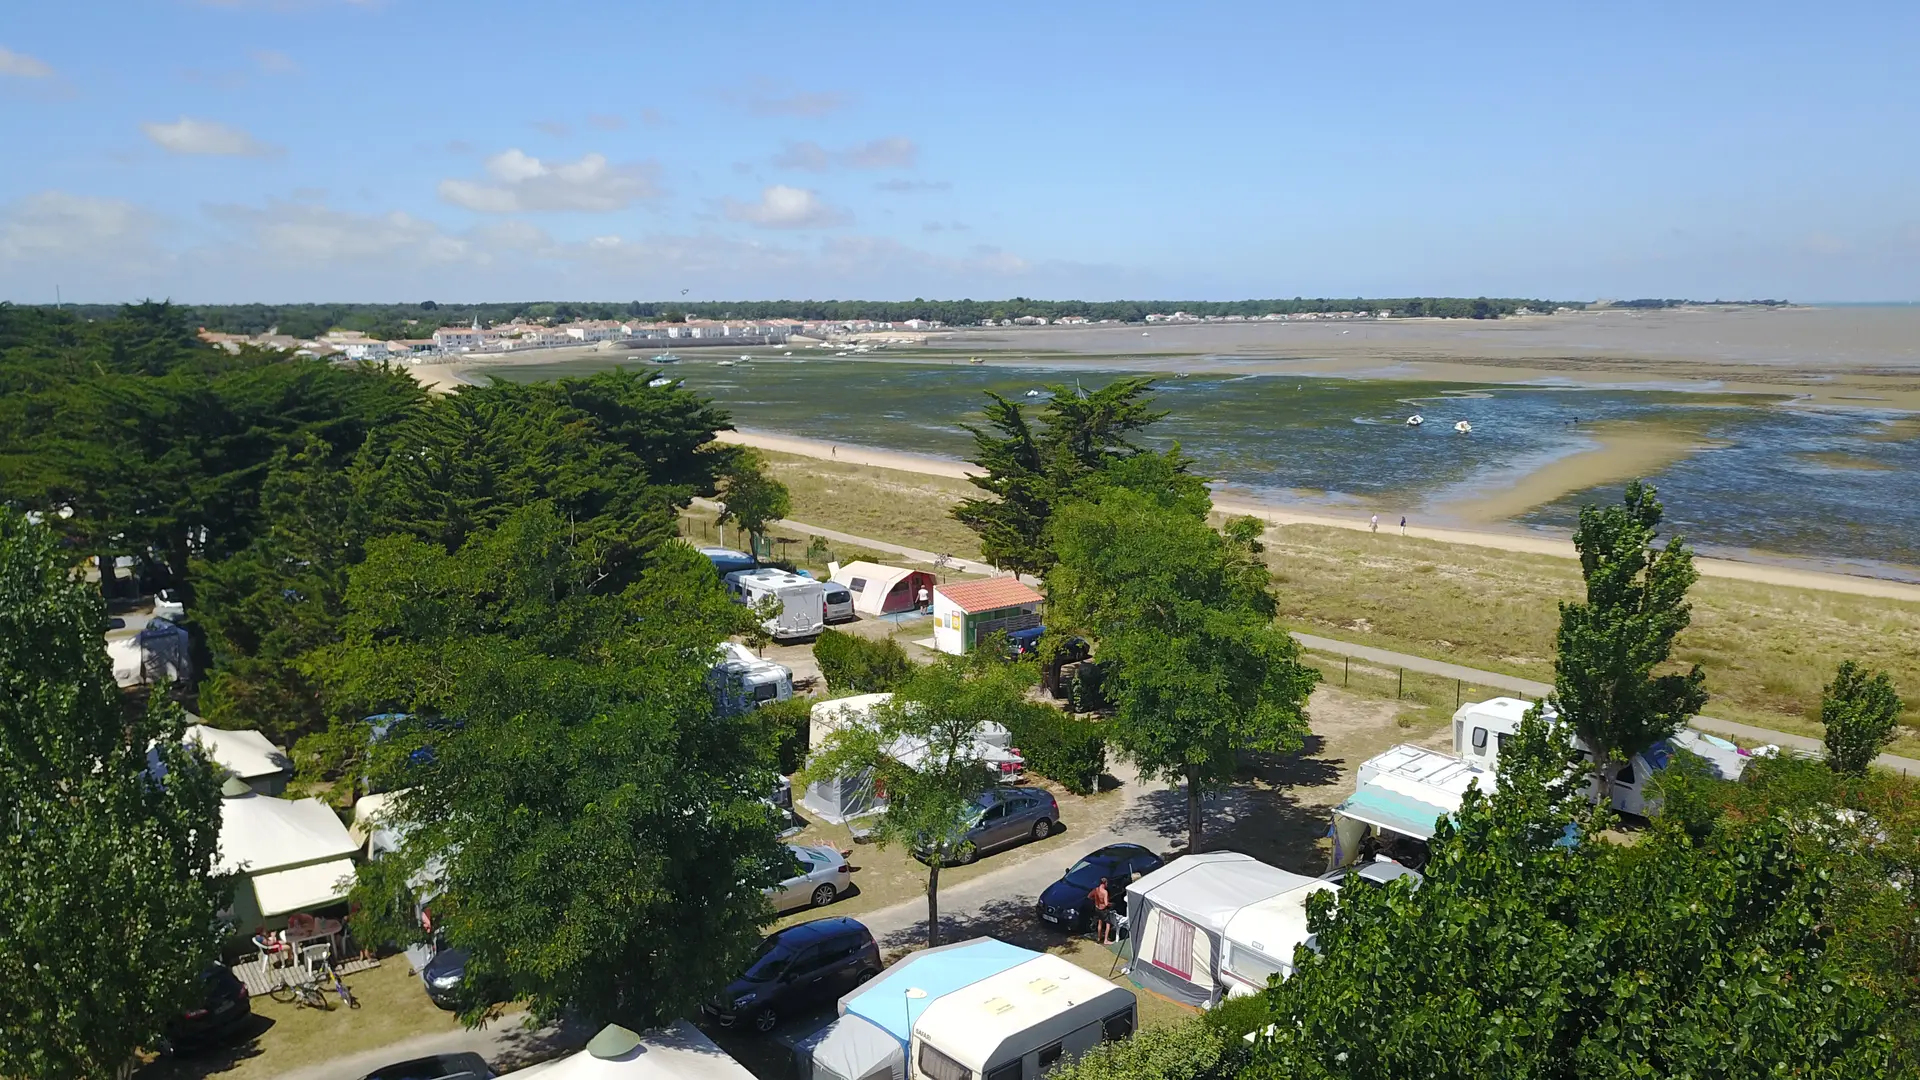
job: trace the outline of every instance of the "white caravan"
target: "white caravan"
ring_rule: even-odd
[[[789,700],[793,695],[791,670],[783,665],[757,657],[744,645],[733,642],[723,642],[720,647],[720,655],[711,672],[710,679],[727,707],[741,711],[774,702]]]
[[[1650,779],[1670,762],[1675,750],[1686,750],[1704,759],[1722,779],[1738,780],[1751,756],[1726,740],[1689,728],[1657,743],[1618,766],[1613,777],[1612,807],[1618,811],[1644,817],[1658,810],[1658,800],[1650,790]],[[1501,750],[1534,704],[1521,699],[1501,697],[1461,706],[1453,716],[1453,740],[1455,753],[1467,763],[1490,772],[1496,768]],[[1567,738],[1591,761],[1590,749],[1567,729]],[[1542,715],[1558,728],[1557,714],[1548,706]]]
[[[763,623],[773,638],[782,641],[814,637],[824,629],[826,587],[817,580],[773,568],[728,573],[725,578],[728,593],[738,602],[751,606],[770,600],[778,601],[781,610]]]

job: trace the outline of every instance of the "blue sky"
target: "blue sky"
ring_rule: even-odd
[[[986,296],[1216,298],[1307,295],[1780,296],[1803,300],[1920,300],[1920,3],[1380,4],[661,4],[460,0],[105,0],[87,4],[11,4],[0,28],[0,298],[26,302],[168,296],[184,301],[421,300]]]

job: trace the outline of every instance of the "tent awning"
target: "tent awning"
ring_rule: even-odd
[[[1335,813],[1405,836],[1423,840],[1431,838],[1438,819],[1451,816],[1451,809],[1420,800],[1377,784],[1362,785],[1351,797],[1335,807]]]
[[[339,858],[306,866],[255,875],[251,879],[261,916],[270,917],[329,905],[344,900],[353,885],[355,872],[351,858]]]

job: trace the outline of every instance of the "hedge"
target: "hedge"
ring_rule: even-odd
[[[906,679],[912,669],[912,663],[901,647],[891,639],[873,640],[825,628],[814,642],[813,652],[829,691],[838,694],[854,694],[890,692]]]
[[[1202,1017],[1192,1017],[1171,1026],[1140,1031],[1128,1040],[1102,1043],[1072,1062],[1048,1073],[1049,1080],[1225,1080],[1236,1075],[1250,1056],[1245,1042],[1223,1032]]]
[[[1014,743],[1024,757],[1028,771],[1054,781],[1076,794],[1092,794],[1097,788],[1099,779],[1106,769],[1106,737],[1100,724],[1074,718],[1046,705],[1028,705],[1009,727]]]

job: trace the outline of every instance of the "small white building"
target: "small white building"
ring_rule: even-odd
[[[1044,598],[1036,591],[1013,576],[938,585],[933,589],[934,641],[939,651],[955,655],[967,654],[982,640],[997,632],[1008,633],[1041,625],[1039,610]]]

